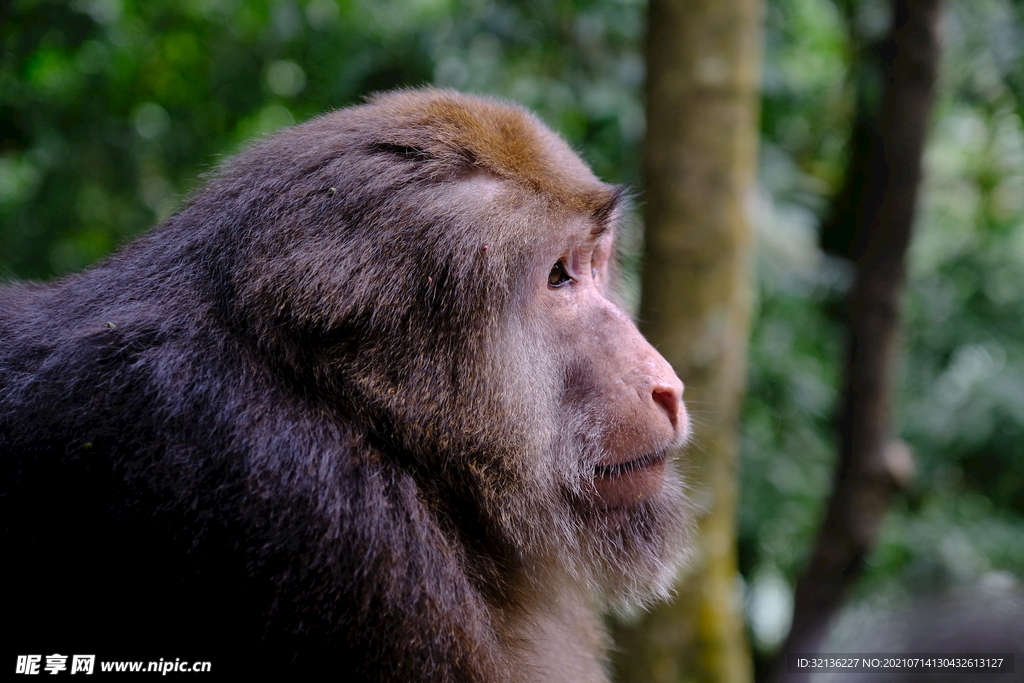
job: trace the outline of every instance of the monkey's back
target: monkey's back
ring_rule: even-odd
[[[250,352],[215,320],[198,315],[163,315],[161,309],[175,303],[174,290],[126,298],[109,292],[109,276],[103,267],[52,285],[15,285],[0,287],[0,520],[9,593],[3,609],[8,623],[17,625],[8,645],[19,653],[97,654],[102,660],[206,660],[223,670],[304,670],[329,666],[367,680],[479,680],[491,665],[494,634],[453,550],[422,503],[413,478],[392,465],[342,413],[332,412],[315,396],[305,396],[246,355]]]

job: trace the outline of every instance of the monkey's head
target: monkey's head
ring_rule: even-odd
[[[688,435],[680,380],[615,301],[615,239],[623,202],[620,189],[601,183],[564,142],[521,107],[447,91],[420,90],[389,93],[285,131],[240,155],[186,211],[217,212],[221,227],[210,262],[231,280],[219,292],[232,322],[274,372],[320,410],[356,427],[390,465],[411,471],[441,523],[470,551],[481,579],[507,574],[572,578],[599,602],[640,601],[665,591],[685,544],[686,516],[681,484],[669,457]]]

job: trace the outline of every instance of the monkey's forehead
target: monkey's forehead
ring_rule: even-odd
[[[430,158],[469,168],[487,171],[503,178],[524,183],[556,198],[574,210],[603,219],[613,212],[621,196],[619,188],[602,183],[564,141],[543,124],[533,113],[517,105],[485,97],[465,94],[450,90],[428,88],[396,91],[371,96],[368,104],[337,112],[333,116],[353,119],[376,143],[414,150]]]

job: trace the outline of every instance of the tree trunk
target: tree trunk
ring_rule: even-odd
[[[646,245],[640,325],[650,340],[673,365],[686,386],[684,397],[692,416],[693,442],[680,455],[697,510],[699,530],[692,560],[677,584],[678,597],[672,604],[659,606],[636,623],[616,626],[616,641],[622,652],[613,662],[619,679],[631,683],[692,681],[742,683],[752,680],[752,667],[743,624],[736,555],[736,527],[738,416],[744,390],[752,288],[754,237],[751,212],[756,200],[756,165],[763,2],[759,0],[650,0],[647,50]]]
[[[905,276],[905,255],[910,239],[921,172],[921,164],[939,58],[938,31],[939,0],[894,0],[892,25],[884,52],[885,81],[875,134],[859,137],[869,150],[851,150],[849,174],[867,174],[860,183],[847,182],[847,187],[858,187],[856,197],[848,198],[851,222],[850,239],[842,241],[856,267],[856,278],[847,298],[849,341],[844,397],[839,419],[841,453],[833,493],[808,564],[796,587],[791,631],[773,667],[772,680],[786,683],[809,680],[809,674],[788,674],[786,654],[817,652],[827,635],[830,622],[840,608],[847,591],[862,572],[865,557],[872,548],[892,494],[909,479],[914,467],[908,448],[893,438],[890,429],[890,401],[893,367],[898,345],[899,302]]]

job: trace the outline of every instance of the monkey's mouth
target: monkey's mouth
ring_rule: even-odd
[[[666,450],[660,450],[626,462],[597,465],[594,470],[594,486],[597,496],[598,506],[608,512],[618,509],[628,509],[641,504],[647,499],[658,495],[666,484],[667,454]]]
[[[665,461],[667,454],[665,450],[661,450],[653,452],[630,461],[609,465],[599,465],[595,467],[595,477],[610,478],[618,477],[662,463]]]

